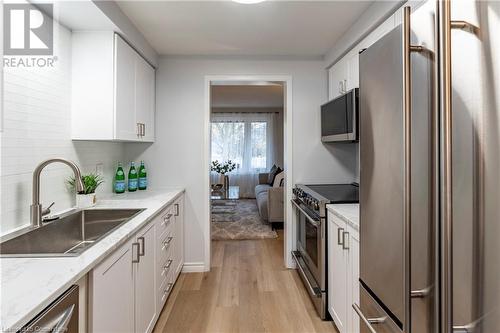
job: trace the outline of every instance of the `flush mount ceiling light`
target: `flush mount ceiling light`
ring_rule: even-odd
[[[267,0],[231,0],[234,2],[244,4],[255,4],[260,3],[265,1]]]

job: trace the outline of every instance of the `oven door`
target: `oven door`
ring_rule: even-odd
[[[325,273],[325,224],[322,219],[307,212],[308,208],[301,204],[300,201],[294,200],[292,202],[295,206],[297,226],[297,246],[300,253],[309,270],[312,274],[318,285],[324,292],[326,285],[324,273]]]

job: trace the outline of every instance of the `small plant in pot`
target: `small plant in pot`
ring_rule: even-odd
[[[96,196],[95,191],[104,181],[100,175],[94,174],[89,174],[85,175],[82,175],[82,180],[84,187],[84,191],[76,194],[76,206],[79,208],[86,208],[94,206],[96,202]],[[75,177],[70,177],[67,182],[71,189],[75,190]]]
[[[225,190],[229,189],[229,178],[226,174],[236,169],[236,164],[230,160],[223,162],[222,163],[217,160],[213,161],[212,160],[211,170],[216,172],[220,174],[221,176],[221,184],[223,184],[224,191]]]

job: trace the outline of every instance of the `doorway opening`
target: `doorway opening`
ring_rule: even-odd
[[[291,100],[290,95],[291,81],[289,77],[269,78],[261,77],[207,77],[207,178],[209,194],[208,207],[207,240],[208,244],[206,262],[210,263],[212,246],[212,241],[277,239],[283,243],[283,262],[286,267],[294,267],[289,256],[294,235],[292,226],[291,209],[287,203],[291,197]]]

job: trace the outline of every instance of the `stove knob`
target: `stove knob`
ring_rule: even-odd
[[[319,210],[319,203],[316,201],[314,204],[314,208],[315,210]]]

